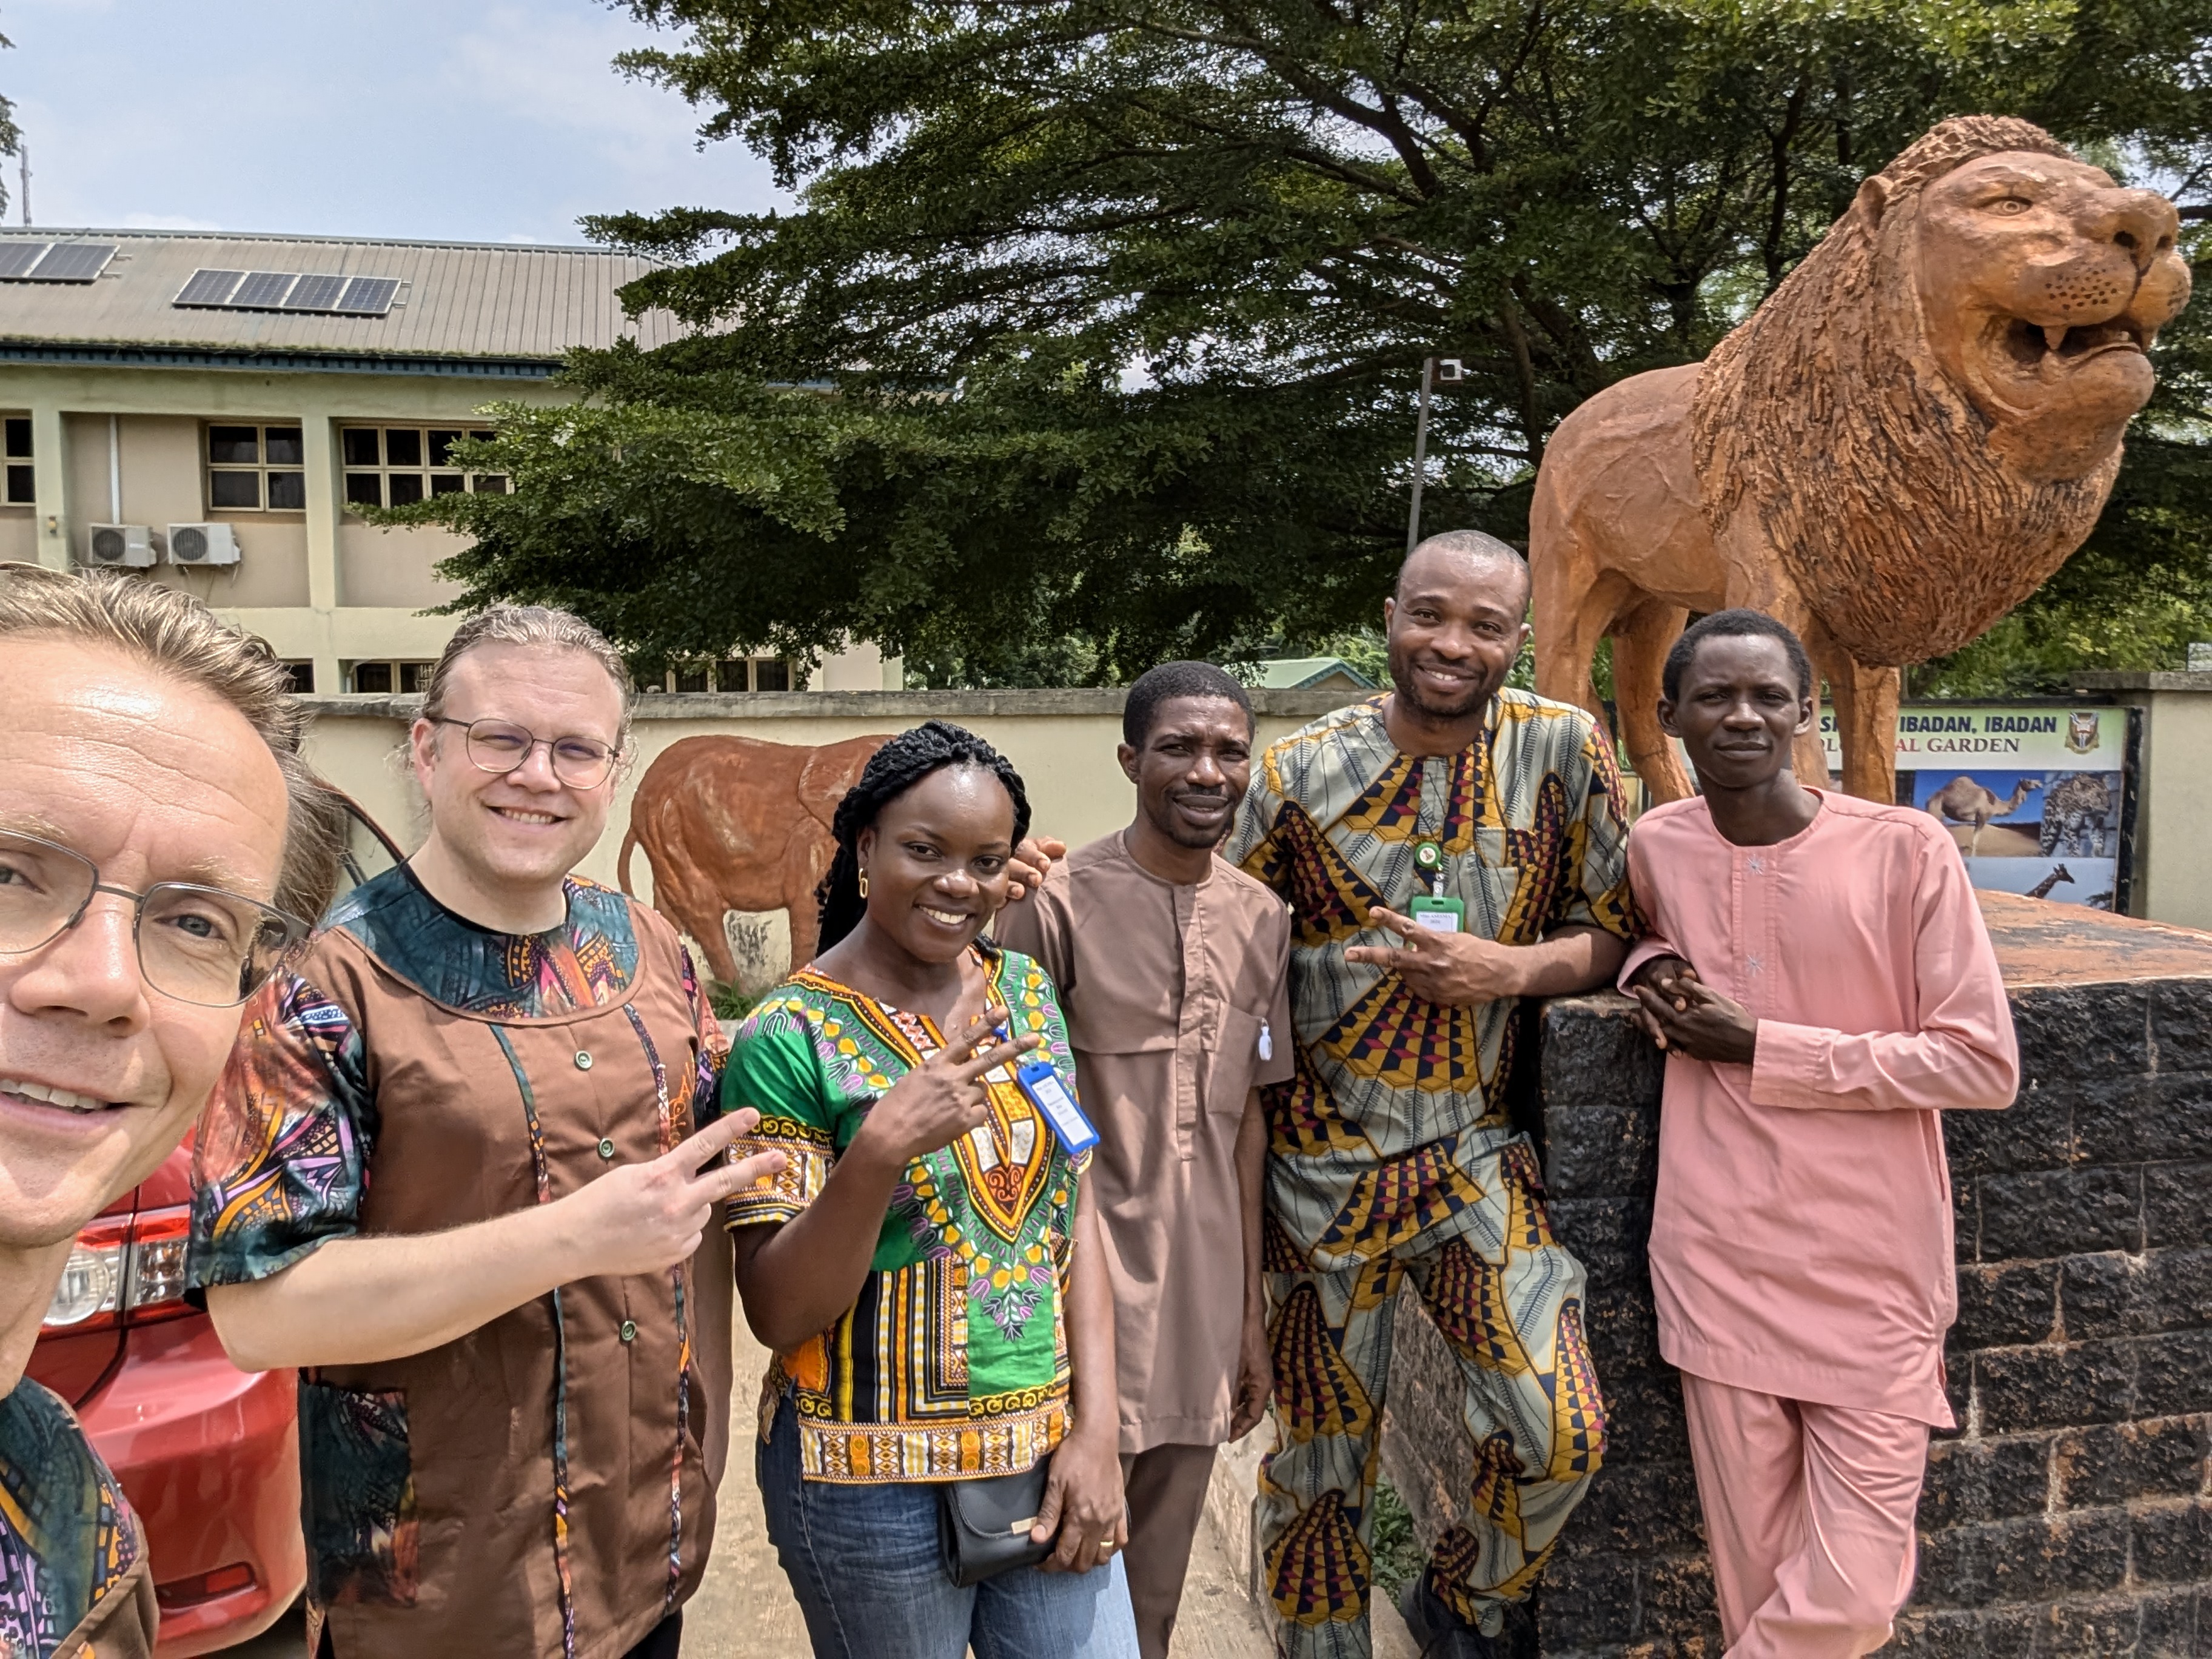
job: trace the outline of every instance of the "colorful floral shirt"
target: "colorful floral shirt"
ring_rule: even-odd
[[[0,1653],[10,1659],[48,1659],[101,1602],[119,1593],[141,1558],[137,1523],[122,1492],[65,1403],[36,1382],[25,1378],[0,1401]]]
[[[894,1194],[860,1298],[833,1327],[773,1363],[764,1402],[763,1431],[785,1389],[795,1393],[805,1478],[848,1483],[937,1481],[1020,1472],[1050,1451],[1066,1432],[1069,1366],[1063,1308],[1079,1179],[1090,1155],[1073,1159],[1005,1068],[986,1079],[992,1120],[945,1149],[914,1160]],[[773,1148],[787,1156],[781,1176],[729,1201],[731,1227],[790,1221],[813,1200],[878,1098],[944,1043],[935,1025],[809,970],[769,991],[738,1031],[723,1082],[723,1109],[756,1109],[762,1122],[741,1152]],[[1052,983],[1030,957],[978,945],[1015,1030],[1044,1036],[1031,1059],[1048,1059],[1073,1092],[1076,1074]]]
[[[1224,854],[1286,899],[1294,913],[1291,981],[1299,1048],[1296,1079],[1271,1087],[1270,1251],[1278,1266],[1337,1269],[1366,1261],[1422,1233],[1449,1237],[1472,1224],[1483,1194],[1497,1191],[1496,1158],[1512,1138],[1501,1086],[1510,1070],[1514,1002],[1446,1006],[1415,997],[1396,975],[1346,961],[1348,946],[1400,942],[1367,921],[1377,904],[1403,914],[1431,883],[1414,866],[1417,847],[1434,841],[1443,854],[1443,895],[1462,901],[1466,931],[1509,944],[1532,945],[1564,925],[1589,925],[1630,938],[1633,931],[1620,778],[1607,738],[1584,710],[1508,688],[1494,697],[1482,737],[1456,756],[1414,758],[1401,752],[1388,733],[1382,696],[1330,714],[1271,745],[1259,763]]]

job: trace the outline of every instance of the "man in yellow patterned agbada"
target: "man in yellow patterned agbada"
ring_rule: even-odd
[[[1261,1473],[1257,1540],[1280,1653],[1292,1659],[1368,1659],[1373,1499],[1397,1292],[1409,1279],[1459,1362],[1475,1457],[1461,1522],[1446,1534],[1401,1605],[1425,1659],[1504,1655],[1507,1612],[1523,1598],[1603,1455],[1603,1407],[1583,1334],[1583,1270],[1549,1231],[1534,1150],[1509,1123],[1504,1098],[1518,999],[1576,993],[1609,981],[1632,931],[1620,779],[1607,737],[1588,713],[1504,686],[1527,636],[1528,571],[1512,548],[1476,532],[1431,537],[1408,556],[1385,611],[1393,691],[1312,722],[1265,752],[1226,853],[1285,898],[1294,912],[1291,982],[1297,1040],[1296,1079],[1272,1089],[1267,1259],[1278,1446]]]

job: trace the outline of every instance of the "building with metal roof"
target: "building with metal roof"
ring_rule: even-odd
[[[447,464],[452,443],[484,428],[489,402],[564,403],[572,394],[550,382],[568,351],[631,339],[649,349],[682,331],[665,313],[624,313],[619,290],[651,267],[644,258],[599,248],[355,240],[207,232],[0,228],[0,557],[64,566],[119,565],[194,592],[270,641],[306,690],[373,695],[411,690],[458,620],[424,613],[457,593],[434,568],[464,544],[440,529],[374,527],[354,508],[397,505],[446,491],[505,489],[505,479],[468,474]],[[736,658],[671,678],[672,690],[793,690],[792,665]],[[878,689],[898,674],[866,646],[823,665],[812,682],[820,689]]]

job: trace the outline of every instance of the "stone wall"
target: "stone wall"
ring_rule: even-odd
[[[1959,1430],[1936,1441],[1920,1515],[1922,1559],[1917,1589],[1888,1652],[1936,1656],[2212,1656],[2212,939],[2129,921],[1993,897],[1984,901],[2011,991],[2023,1060],[2023,1090],[2008,1112],[1946,1115],[1957,1215],[1960,1312],[1946,1357]],[[1675,1376],[1659,1358],[1644,1249],[1656,1182],[1660,1065],[1610,996],[1556,1001],[1543,1011],[1539,1109],[1553,1226],[1590,1269],[1589,1337],[1611,1412],[1607,1463],[1561,1544],[1539,1594],[1536,1621],[1545,1659],[1717,1659],[1722,1650]],[[1468,1468],[1449,1356],[1422,1320],[1403,1316],[1385,1466],[1431,1535],[1450,1521]]]

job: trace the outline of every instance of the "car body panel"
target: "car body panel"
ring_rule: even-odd
[[[301,1516],[295,1372],[244,1373],[230,1364],[210,1318],[197,1315],[129,1330],[129,1352],[80,1417],[145,1524],[161,1606],[159,1656],[193,1656],[250,1638],[271,1624],[292,1604],[306,1581]],[[253,1583],[226,1595],[179,1603],[173,1588],[240,1562],[254,1571]]]

